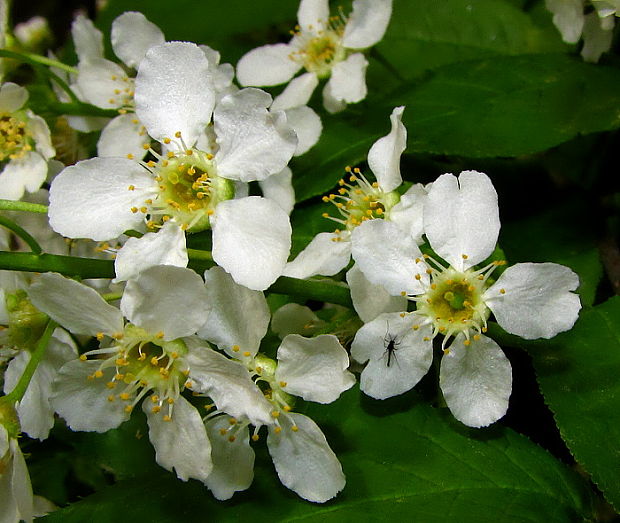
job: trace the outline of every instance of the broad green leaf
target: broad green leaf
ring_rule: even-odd
[[[558,32],[552,25],[543,29],[535,25],[529,15],[504,0],[452,0],[448,1],[426,0],[395,0],[393,16],[385,36],[376,49],[398,72],[402,77],[409,79],[417,77],[425,71],[447,64],[502,55],[511,55],[561,51],[567,47],[562,43]]]
[[[424,152],[472,157],[517,156],[541,151],[582,134],[620,128],[620,92],[616,87],[620,82],[620,71],[616,68],[587,64],[563,55],[547,55],[507,56],[449,65],[436,70],[425,80],[390,98],[389,105],[407,105],[403,120],[410,133],[408,152]]]
[[[69,523],[86,520],[94,522],[116,520],[120,515],[127,521],[135,519],[168,522],[183,520],[244,521],[387,521],[397,517],[403,520],[476,522],[571,521],[591,518],[591,496],[585,482],[575,473],[526,438],[499,425],[486,430],[469,430],[459,424],[444,410],[437,410],[419,401],[411,393],[395,409],[392,402],[370,402],[355,389],[345,394],[335,405],[312,407],[308,412],[322,427],[333,448],[339,456],[348,479],[347,487],[334,501],[321,505],[304,502],[279,485],[265,452],[259,452],[255,481],[250,491],[236,496],[232,502],[217,503],[198,482],[181,483],[166,475],[131,482],[125,481],[48,516],[46,521]]]
[[[576,460],[590,473],[593,480],[616,510],[620,509],[620,410],[620,381],[617,376],[620,365],[620,297],[614,297],[603,304],[583,311],[573,330],[561,334],[549,341],[528,342],[504,335],[506,344],[524,347],[532,356],[541,390],[548,405],[553,412],[561,434]]]

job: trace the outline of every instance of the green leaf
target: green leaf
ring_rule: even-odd
[[[561,434],[576,460],[591,474],[593,480],[616,510],[620,509],[620,399],[620,381],[618,377],[620,362],[620,297],[614,297],[603,304],[583,311],[573,329],[548,341],[528,342],[515,337],[504,335],[506,344],[524,347],[532,356],[541,390],[548,405],[553,412]]]
[[[438,410],[418,401],[412,393],[393,401],[380,402],[368,401],[356,389],[346,393],[334,406],[310,406],[309,412],[323,428],[330,443],[342,461],[348,483],[346,488],[335,500],[320,506],[304,502],[278,484],[273,468],[264,452],[260,451],[254,484],[249,492],[237,495],[233,501],[218,504],[199,482],[180,483],[167,475],[134,482],[122,482],[48,516],[47,521],[69,523],[87,520],[96,522],[115,520],[119,514],[128,521],[136,518],[161,522],[187,520],[252,521],[258,518],[262,521],[387,521],[395,519],[446,522],[571,521],[591,518],[591,495],[584,481],[575,473],[526,438],[499,425],[485,430],[467,429],[453,420],[446,410]]]
[[[394,94],[389,100],[389,106],[407,105],[403,120],[409,131],[409,152],[424,152],[472,157],[517,156],[541,151],[583,134],[619,128],[620,124],[620,92],[616,87],[620,82],[620,69],[583,63],[563,55],[506,56],[445,66],[434,71],[425,82],[411,85],[406,91]]]
[[[536,26],[528,15],[505,0],[453,0],[447,1],[427,0],[400,0],[394,2],[393,16],[385,36],[376,48],[405,79],[417,78],[426,71],[447,64],[502,55],[511,55],[561,51],[565,48],[556,29],[550,25],[544,29]]]

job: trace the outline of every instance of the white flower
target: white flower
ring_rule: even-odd
[[[213,447],[213,472],[205,482],[218,499],[229,499],[237,491],[247,489],[252,482],[254,455],[249,443],[250,436],[248,426],[252,423],[255,427],[252,440],[258,440],[258,429],[263,425],[268,426],[267,444],[279,477],[283,484],[305,499],[315,502],[324,502],[333,497],[344,487],[345,479],[339,462],[318,426],[308,417],[291,412],[295,396],[321,403],[330,403],[353,385],[356,379],[347,369],[349,361],[345,350],[334,335],[324,335],[309,339],[295,334],[285,336],[277,352],[277,362],[257,352],[260,342],[267,330],[269,319],[268,306],[262,293],[238,286],[221,268],[215,267],[205,274],[207,290],[214,305],[211,316],[198,334],[217,344],[219,348],[238,361],[233,361],[220,357],[228,365],[237,365],[237,377],[228,388],[232,391],[226,394],[207,388],[208,383],[196,383],[193,388],[210,396],[218,409],[207,417],[206,425]],[[261,389],[253,384],[251,379],[266,385]],[[242,377],[244,386],[234,386]],[[222,374],[222,381],[230,380]]]
[[[341,16],[330,17],[328,0],[301,0],[298,11],[298,25],[290,43],[261,46],[251,51],[242,57],[237,66],[237,76],[241,85],[266,86],[276,85],[290,81],[301,68],[308,72],[291,82],[287,88],[287,97],[306,100],[296,106],[306,103],[320,79],[329,78],[323,91],[324,107],[331,112],[337,112],[345,108],[346,104],[359,102],[366,97],[365,73],[368,63],[361,50],[371,47],[383,37],[391,16],[392,0],[354,0],[353,10],[348,20]]]
[[[325,212],[323,216],[334,221],[341,227],[333,233],[324,232],[317,234],[306,248],[291,262],[287,263],[283,275],[302,279],[318,274],[330,276],[335,274],[348,265],[351,256],[352,232],[363,222],[380,218],[397,222],[402,228],[401,235],[412,235],[417,238],[422,238],[422,212],[425,189],[420,185],[414,185],[402,198],[395,190],[403,183],[400,171],[400,157],[406,146],[407,131],[401,121],[404,107],[396,107],[390,116],[391,132],[375,142],[368,153],[368,163],[377,180],[371,183],[362,174],[360,170],[347,168],[349,175],[348,180],[343,179],[338,183],[341,187],[337,193],[322,198],[324,202],[334,205],[340,217],[333,217]]]
[[[211,471],[210,445],[200,416],[194,407],[180,394],[201,373],[189,364],[190,355],[199,365],[204,354],[212,351],[201,347],[196,348],[189,337],[199,329],[208,315],[208,302],[202,279],[190,269],[167,266],[149,268],[127,284],[119,310],[108,304],[92,289],[54,273],[45,273],[31,286],[29,295],[36,306],[73,333],[95,336],[100,340],[101,348],[86,353],[62,367],[55,382],[51,403],[73,430],[103,432],[116,427],[126,420],[139,401],[144,398],[142,407],[147,417],[150,439],[155,448],[157,462],[169,470],[175,469],[178,477],[184,480],[192,477],[203,481]]]
[[[520,263],[509,268],[491,285],[492,272],[506,262],[495,261],[477,270],[473,267],[488,258],[495,248],[500,226],[496,194],[488,176],[474,171],[464,171],[458,178],[450,174],[440,176],[429,191],[424,210],[425,233],[432,248],[442,261],[423,254],[411,238],[397,244],[384,242],[386,238],[394,237],[396,225],[376,219],[363,224],[354,231],[353,257],[369,282],[382,286],[393,296],[402,295],[417,303],[413,313],[395,313],[379,316],[358,331],[352,347],[352,357],[362,363],[370,361],[361,378],[362,390],[375,398],[386,398],[410,389],[426,372],[432,360],[432,339],[439,334],[444,334],[443,347],[453,338],[441,361],[440,384],[447,404],[455,417],[467,425],[477,427],[493,423],[506,412],[511,388],[511,366],[498,345],[486,336],[487,320],[492,312],[498,324],[508,332],[528,339],[549,338],[572,327],[581,308],[579,298],[574,292],[579,283],[577,275],[567,267],[551,263]]]
[[[25,191],[34,192],[38,190],[45,180],[48,170],[48,162],[56,153],[52,146],[49,128],[44,120],[23,107],[28,98],[28,91],[22,87],[10,82],[1,85],[0,90],[0,162],[4,164],[0,176],[0,198],[14,200],[19,200],[23,195]]]
[[[163,227],[167,234],[156,233],[131,242],[135,246],[129,249],[137,258],[121,249],[117,261],[117,281],[132,276],[122,269],[133,266],[140,270],[146,266],[169,262],[170,256],[180,264],[186,263],[185,237],[182,231],[196,232],[212,227],[213,233],[213,259],[231,273],[237,282],[255,289],[265,289],[280,275],[289,253],[291,229],[288,214],[272,201],[254,196],[234,200],[234,182],[260,181],[283,170],[295,150],[296,139],[282,112],[269,113],[270,96],[257,89],[246,89],[224,97],[213,111],[216,97],[208,61],[203,51],[193,44],[176,42],[152,47],[142,62],[136,81],[136,112],[151,136],[161,142],[165,153],[161,155],[151,149],[154,160],[139,163],[127,158],[94,158],[67,168],[54,179],[50,192],[50,223],[53,229],[66,236],[105,240],[116,238],[126,230],[143,226],[145,222],[153,231]],[[212,112],[218,149],[214,155],[194,147],[211,120]],[[152,250],[149,261],[139,255],[145,244]]]
[[[612,42],[615,23],[614,16],[618,16],[620,5],[617,0],[591,0],[595,10],[585,15],[586,2],[582,0],[545,0],[546,8],[553,13],[553,22],[560,32],[564,41],[572,44],[576,43],[583,37],[583,47],[580,53],[586,62],[597,62],[602,54],[610,49]]]

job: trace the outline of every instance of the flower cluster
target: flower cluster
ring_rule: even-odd
[[[0,86],[0,197],[6,209],[40,212],[45,223],[1,216],[0,244],[4,254],[29,247],[24,269],[37,275],[0,271],[0,375],[5,396],[0,399],[0,481],[0,521],[26,521],[54,507],[33,495],[18,435],[45,440],[60,417],[72,431],[105,432],[117,428],[141,408],[158,464],[184,481],[198,479],[221,501],[249,488],[254,476],[255,447],[263,438],[281,483],[305,500],[323,504],[345,489],[345,472],[320,427],[305,412],[306,402],[329,405],[354,386],[358,372],[361,392],[380,400],[413,389],[441,353],[438,387],[454,417],[469,427],[486,427],[506,414],[513,383],[510,362],[488,332],[491,322],[524,339],[549,338],[572,327],[581,309],[576,273],[556,263],[519,263],[510,267],[497,246],[500,228],[498,196],[488,175],[475,171],[441,175],[429,184],[404,181],[399,162],[408,145],[402,105],[389,114],[390,131],[374,142],[367,155],[368,172],[350,165],[333,191],[323,196],[323,215],[336,229],[310,237],[296,257],[291,256],[295,168],[291,160],[313,148],[322,133],[321,119],[309,105],[318,83],[324,79],[323,102],[327,118],[366,98],[366,50],[383,38],[391,16],[392,0],[353,0],[351,15],[330,16],[328,0],[301,0],[291,42],[261,46],[245,54],[236,66],[221,63],[217,50],[190,42],[167,42],[162,31],[139,12],[127,12],[113,20],[110,45],[121,64],[105,58],[103,35],[84,15],[76,17],[71,31],[78,60],[76,68],[44,57],[61,109],[70,108],[63,134],[99,131],[96,155],[60,165],[46,122],[27,107],[28,90],[8,81]],[[339,318],[332,307],[313,311],[301,305],[317,276],[334,278],[329,285],[350,295],[353,307]],[[616,11],[611,2],[594,2],[603,28]],[[547,1],[561,29],[568,31],[558,2]],[[276,98],[257,87],[289,83]],[[73,256],[53,256],[59,243]],[[25,191],[33,193],[37,203],[22,201]],[[575,42],[582,28],[566,37]],[[595,56],[586,43],[584,57]]]

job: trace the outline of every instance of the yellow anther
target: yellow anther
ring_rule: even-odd
[[[430,275],[431,275],[433,271],[431,271],[433,270],[429,268],[428,270],[427,268],[425,272]]]
[[[126,401],[130,399],[130,394],[125,392],[124,392],[120,394],[119,395],[120,399]]]
[[[135,190],[135,186],[133,185],[129,185],[128,188],[129,191],[133,191]]]
[[[257,434],[253,434],[251,438],[253,442],[254,440],[255,442],[259,440],[259,435]]]
[[[249,357],[251,356],[251,352],[247,351],[244,351],[243,354],[244,357]]]
[[[427,342],[431,340],[430,339],[429,337],[425,337],[424,336],[423,341]]]
[[[255,370],[258,374],[261,374],[263,372],[263,368],[261,366],[257,366],[256,365]]]
[[[175,134],[176,139],[177,138],[181,138],[181,131],[177,131]]]
[[[142,146],[144,150],[148,150],[150,149],[150,145],[148,143],[144,143]]]
[[[113,381],[109,381],[111,382],[107,382],[106,385],[107,388],[112,389],[116,387],[116,383]]]
[[[175,401],[174,398],[169,397],[169,398],[166,399],[166,402],[169,404],[174,404]]]
[[[157,395],[152,395],[150,398],[153,403],[155,403],[159,401],[159,396]]]
[[[171,142],[170,138],[166,137],[163,139],[163,143],[167,145],[171,143]]]
[[[87,356],[83,354],[82,355],[81,354],[79,358],[81,361],[85,361],[87,360]]]
[[[193,150],[189,149],[188,148],[185,152],[186,155],[191,155],[193,154]]]
[[[167,157],[170,159],[174,158],[175,157],[175,153],[171,151],[168,151],[167,153]]]
[[[163,331],[159,331],[156,335],[156,338],[161,339],[165,338],[164,337],[164,333]]]
[[[482,337],[478,334],[475,334],[473,337],[473,338],[475,341],[479,341],[481,338]]]
[[[283,429],[279,426],[275,427],[274,431],[276,434],[280,434],[282,430]]]
[[[504,288],[501,288],[499,292],[501,293],[499,294],[505,294],[506,292]]]
[[[285,381],[280,381],[279,383],[280,387],[285,387],[287,386],[287,382]]]
[[[151,412],[154,413],[159,413],[161,411],[161,407],[157,405],[156,405],[152,407]]]
[[[421,276],[420,274],[416,274],[415,277],[415,279],[419,281],[420,279],[421,281]]]
[[[237,345],[234,345],[233,344],[232,349],[234,352],[238,352],[240,349],[241,348]]]
[[[280,412],[276,410],[275,410],[271,412],[272,417],[277,418],[280,416]]]
[[[133,214],[134,212],[134,214],[138,212],[138,208],[134,206],[135,207],[131,207],[131,209],[130,209]]]
[[[404,296],[408,296],[407,295],[406,291],[401,291],[400,295],[404,297]]]
[[[148,207],[143,206],[139,208],[140,212],[146,214],[148,209],[146,208]]]
[[[120,373],[116,373],[113,379],[118,381],[123,379],[124,378],[124,374]]]
[[[158,358],[154,356],[153,356],[150,361],[151,364],[155,366],[158,366],[159,362]]]
[[[100,370],[98,370],[94,372],[94,376],[95,378],[99,378],[103,377],[103,372]]]
[[[237,420],[234,418],[229,418],[229,420],[228,421],[230,425],[234,425],[237,424]]]
[[[134,155],[132,153],[128,153],[126,156],[127,158],[131,160],[132,159],[134,159]]]
[[[463,344],[466,346],[470,346],[471,342],[471,341],[467,339],[463,341]]]
[[[122,332],[116,332],[118,333],[114,333],[112,336],[114,339],[119,340],[123,339],[124,335]]]
[[[468,259],[468,255],[464,254],[462,254],[462,259],[466,260]]]
[[[148,199],[143,202],[149,205],[153,203],[153,200],[152,199]]]
[[[225,436],[227,434],[228,430],[229,429],[221,428],[219,431],[222,436]]]
[[[292,409],[289,405],[285,405],[283,408],[284,411],[286,412],[290,412]]]
[[[163,417],[163,421],[166,422],[170,422],[171,420],[171,416],[169,415],[164,415]]]
[[[228,441],[232,443],[233,442],[237,439],[236,438],[234,435],[230,435],[232,436],[229,436]]]
[[[291,428],[292,431],[294,432],[298,432],[299,429],[297,425],[293,425]]]
[[[111,402],[115,401],[115,399],[114,395],[109,395],[107,398],[108,401]]]

